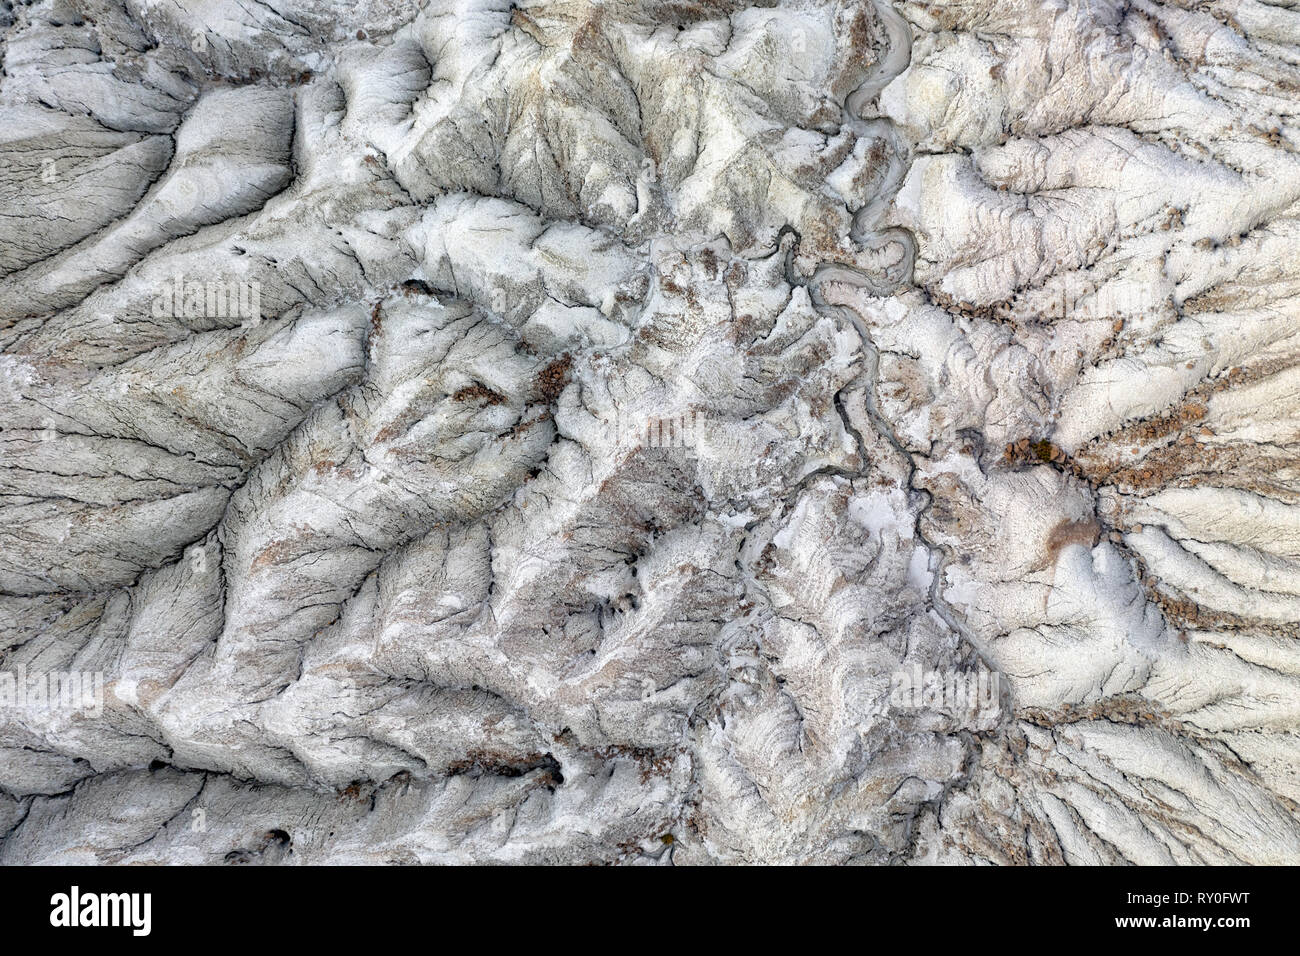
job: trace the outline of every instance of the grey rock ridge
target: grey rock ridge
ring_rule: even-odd
[[[386,0],[3,0],[0,30],[0,863],[659,863],[1300,863],[1300,5],[1296,0]]]

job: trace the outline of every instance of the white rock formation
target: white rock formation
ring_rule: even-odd
[[[970,0],[889,5],[885,0],[435,0],[431,2],[35,0],[0,13],[0,863],[403,862],[1297,863],[1300,855],[1300,12],[1295,0]],[[75,677],[86,696],[50,692]]]

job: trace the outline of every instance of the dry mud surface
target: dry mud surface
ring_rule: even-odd
[[[958,0],[890,5],[882,0],[430,0],[3,0],[0,20],[0,863],[375,862],[1297,863],[1300,857],[1300,8],[1296,0]],[[92,695],[73,703],[50,691],[52,675],[81,676]]]

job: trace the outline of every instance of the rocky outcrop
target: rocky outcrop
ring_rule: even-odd
[[[665,2],[151,4],[127,0],[41,0],[3,15],[0,116],[0,688],[0,862],[1280,863],[1300,860],[1300,471],[1300,161],[1297,157],[1300,11],[1281,3]]]

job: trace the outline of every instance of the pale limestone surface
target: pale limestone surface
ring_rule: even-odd
[[[0,701],[0,862],[1300,863],[1300,7],[1292,0],[1221,2],[664,2],[44,0],[0,6],[0,672],[103,675],[102,707]],[[898,695],[900,675],[994,681],[981,709]]]

